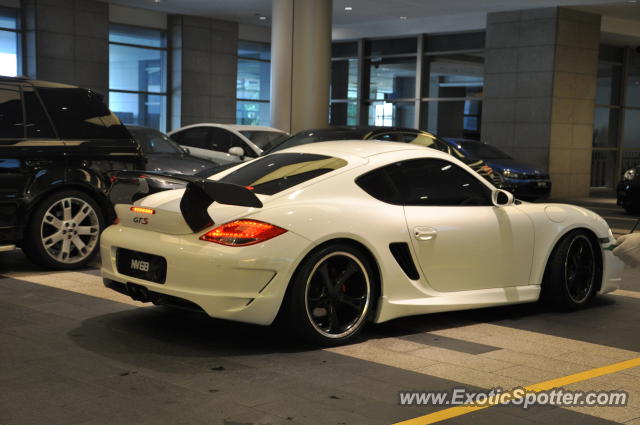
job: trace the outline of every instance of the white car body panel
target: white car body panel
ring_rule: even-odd
[[[145,226],[133,222],[127,206],[117,206],[121,224],[107,228],[101,239],[102,271],[104,278],[122,283],[133,282],[156,292],[189,300],[203,308],[209,316],[266,325],[275,319],[295,269],[309,252],[326,241],[348,239],[367,249],[374,259],[380,276],[381,292],[374,321],[381,322],[403,316],[537,301],[547,262],[555,245],[569,231],[580,228],[589,230],[599,239],[603,248],[615,242],[605,221],[595,213],[575,206],[525,203],[502,207],[406,207],[384,203],[370,196],[353,181],[370,170],[398,161],[423,157],[448,160],[476,175],[470,168],[450,156],[432,149],[384,142],[339,141],[304,145],[280,152],[312,153],[339,157],[348,161],[349,165],[271,196],[259,195],[264,208],[252,208],[214,204],[207,209],[217,226],[238,218],[249,218],[266,222],[287,229],[286,233],[260,244],[244,247],[229,247],[198,240],[209,228],[197,234],[177,234],[184,231],[179,211],[179,203],[183,190],[161,192],[140,200],[135,204],[159,210],[157,218],[164,221],[172,217],[176,223]],[[118,274],[115,267],[115,251],[118,247],[164,256],[168,261],[167,281],[162,285]],[[603,249],[603,277],[599,293],[614,291],[620,283],[623,265],[611,252]],[[390,242],[406,242],[421,277],[414,281],[407,276],[389,250]],[[414,227],[428,227],[437,230],[437,235],[431,240],[416,240]],[[216,179],[234,171],[230,168],[216,175]],[[487,181],[477,176],[478,181],[494,190]]]
[[[174,134],[191,128],[202,127],[213,127],[225,129],[238,137],[253,151],[252,154],[256,156],[260,156],[263,150],[240,132],[244,131],[258,131],[271,132],[286,135],[287,133],[281,130],[275,128],[264,126],[239,125],[231,124],[205,123],[200,123],[182,127],[167,133],[170,137]],[[210,160],[220,164],[237,163],[244,161],[239,157],[228,153],[194,147],[191,146],[181,145],[181,147],[189,149],[190,154],[199,158]],[[248,157],[246,160],[252,159]]]

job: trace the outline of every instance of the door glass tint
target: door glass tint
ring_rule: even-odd
[[[436,159],[418,159],[395,163],[384,168],[400,194],[402,200],[405,205],[446,206],[485,206],[492,205],[490,190],[479,181],[476,177],[459,167],[447,161]]]
[[[179,133],[174,136],[175,138],[180,144],[185,146],[203,149],[208,149],[209,127],[195,127],[197,128],[192,128]]]
[[[219,181],[251,187],[257,194],[272,195],[347,165],[345,160],[338,158],[313,154],[288,153],[270,155],[253,161],[224,177]]]
[[[227,153],[233,145],[232,133],[220,128],[211,128],[210,143],[209,149],[219,152]]]
[[[25,125],[28,138],[57,138],[52,128],[49,120],[40,101],[35,92],[29,89],[25,89],[23,93],[26,115]]]
[[[384,168],[380,168],[359,177],[356,182],[363,190],[373,197],[383,202],[399,205],[402,204],[399,194],[389,176]]]
[[[129,133],[116,116],[109,111],[99,96],[89,90],[77,88],[39,88],[38,91],[48,111],[61,138],[74,139],[130,139]]]
[[[16,88],[4,86],[0,86],[0,138],[24,138],[24,131],[21,100],[20,93]]]

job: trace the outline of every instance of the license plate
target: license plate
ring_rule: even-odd
[[[116,264],[118,272],[125,275],[161,284],[165,283],[167,266],[165,258],[159,256],[126,249],[118,247],[116,255]]]
[[[537,185],[539,188],[546,188],[548,185],[548,183],[546,182],[538,182]]]

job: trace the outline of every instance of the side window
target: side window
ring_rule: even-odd
[[[399,205],[402,204],[399,194],[384,167],[370,172],[359,177],[356,182],[363,190],[373,197],[383,202]]]
[[[209,149],[219,152],[227,153],[232,146],[232,138],[233,134],[222,128],[213,127],[211,128],[210,143]]]
[[[177,140],[179,144],[191,147],[204,149],[208,149],[209,129],[208,127],[198,127],[194,128],[188,129],[177,134]]]
[[[429,206],[492,206],[490,190],[478,180],[475,176],[454,164],[444,160],[434,159],[416,159],[396,163],[384,168],[397,190],[404,205]]]
[[[8,86],[0,86],[0,138],[24,138],[24,133],[22,105],[19,89]]]
[[[24,89],[23,94],[26,116],[25,124],[26,132],[26,137],[31,138],[57,138],[52,128],[49,120],[40,101],[35,92],[31,89]]]
[[[245,156],[246,157],[253,158],[257,157],[253,149],[248,146],[246,142],[236,135],[230,132],[231,136],[231,143],[232,147],[240,147],[244,150]]]
[[[117,117],[109,111],[102,101],[101,97],[89,90],[77,88],[37,88],[40,96],[51,117],[60,137],[72,139],[131,139],[130,134]]]

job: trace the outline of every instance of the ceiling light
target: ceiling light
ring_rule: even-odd
[[[407,16],[400,16],[400,19],[403,20],[407,20]]]
[[[157,4],[161,2],[161,0],[153,0],[153,2]]]
[[[268,18],[265,16],[259,16],[258,19],[261,20],[265,20]]]
[[[344,11],[351,11],[354,9],[350,6],[346,6],[344,9],[346,10]]]

